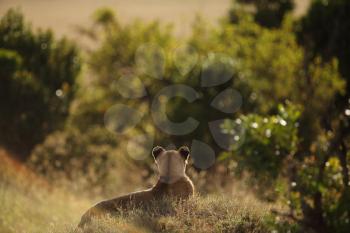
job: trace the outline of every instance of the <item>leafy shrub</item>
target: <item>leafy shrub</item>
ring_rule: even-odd
[[[38,172],[54,182],[58,183],[65,180],[73,183],[80,188],[93,187],[98,190],[102,189],[112,170],[115,166],[116,147],[118,144],[116,141],[106,130],[94,127],[83,134],[76,129],[71,129],[56,132],[48,136],[43,143],[35,147],[29,161],[31,166]]]
[[[103,117],[107,110],[117,103],[123,103],[145,113],[142,121],[132,133],[145,133],[155,136],[155,144],[167,144],[171,142],[176,145],[187,144],[194,139],[203,141],[214,147],[218,153],[221,149],[217,148],[208,127],[208,122],[225,118],[230,116],[215,109],[210,106],[211,101],[220,93],[229,88],[233,88],[238,91],[243,98],[244,104],[236,112],[259,111],[267,112],[276,110],[275,101],[283,101],[294,95],[294,88],[297,88],[297,78],[302,68],[303,52],[297,44],[293,32],[288,28],[276,30],[268,30],[258,25],[248,18],[235,25],[224,23],[218,28],[211,28],[206,26],[205,22],[198,20],[193,28],[193,34],[189,39],[175,43],[175,39],[170,30],[157,22],[144,24],[137,21],[126,25],[121,25],[115,17],[109,16],[107,21],[98,21],[98,27],[86,29],[93,38],[97,38],[101,45],[90,53],[89,60],[89,67],[95,76],[77,100],[72,112],[71,119],[73,124],[82,129],[87,125],[103,125]],[[192,103],[188,103],[179,98],[175,98],[168,104],[166,110],[169,118],[176,122],[180,122],[188,117],[192,117],[200,122],[198,127],[192,134],[180,136],[168,135],[154,126],[152,117],[150,113],[150,105],[162,88],[179,83],[189,86],[202,93],[201,99]],[[139,48],[150,43],[159,47],[164,52],[164,72],[160,80],[138,71],[137,60],[137,53]],[[234,65],[230,80],[215,87],[205,88],[201,87],[201,78],[204,72],[208,72],[215,78],[219,79],[221,74],[215,70],[218,54],[222,54]],[[118,92],[118,81],[127,74],[131,74],[137,77],[145,89],[147,96],[138,99],[126,98]],[[180,45],[184,46],[183,58],[192,58],[198,54],[198,62],[191,65],[192,59],[184,59],[176,60],[175,53]],[[183,74],[179,71],[178,67],[193,67]],[[208,115],[208,108],[212,109]]]
[[[298,23],[296,29],[300,42],[304,46],[311,57],[319,56],[320,54],[326,61],[335,57],[339,60],[340,70],[341,74],[349,81],[350,74],[349,65],[350,57],[348,52],[350,49],[349,44],[350,34],[348,29],[350,25],[350,21],[347,16],[350,9],[350,5],[349,1],[343,0],[330,1],[314,0],[311,5],[307,13]],[[319,25],[323,25],[323,27],[319,27]],[[350,86],[348,85],[348,91]]]
[[[21,154],[22,158],[26,156],[33,146],[43,140],[45,136],[54,130],[60,128],[68,114],[68,110],[76,89],[75,81],[79,71],[79,66],[78,51],[75,45],[65,39],[55,40],[51,31],[42,31],[34,32],[30,25],[26,23],[22,14],[17,10],[10,9],[0,20],[0,64],[1,68],[0,91],[1,95],[0,124],[1,135],[0,136],[0,143],[8,148]]]
[[[295,153],[298,142],[298,121],[300,113],[295,106],[283,107],[281,104],[277,115],[263,117],[259,115],[253,114],[246,115],[233,121],[227,121],[224,125],[225,132],[236,134],[235,130],[237,124],[244,129],[240,134],[239,143],[234,149],[233,158],[235,162],[234,171],[241,176],[243,171],[249,171],[251,174],[251,182],[256,189],[266,191],[259,191],[258,195],[267,198],[273,198],[279,195],[274,190],[278,180],[283,172],[285,161]],[[221,160],[227,158],[232,154],[228,153],[223,153]]]
[[[259,24],[265,27],[272,28],[280,27],[286,14],[290,12],[294,9],[294,1],[290,0],[239,0],[236,2],[246,5],[255,7],[252,11],[255,21]],[[245,10],[241,7],[237,7],[237,3],[234,3],[230,10],[229,14],[229,18],[232,23],[236,23],[239,19],[240,11]]]

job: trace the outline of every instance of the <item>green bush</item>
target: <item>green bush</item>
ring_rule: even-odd
[[[291,210],[291,214],[286,215],[291,219],[299,224],[303,229],[318,232],[345,232],[349,225],[348,214],[348,178],[347,169],[349,161],[347,157],[346,144],[338,144],[342,130],[331,133],[323,128],[323,119],[318,116],[327,116],[327,106],[332,106],[337,95],[343,93],[344,83],[339,76],[336,63],[323,64],[317,59],[305,72],[308,76],[305,83],[299,79],[299,88],[295,92],[308,89],[308,94],[303,97],[301,92],[293,102],[298,103],[297,108],[291,106],[285,109],[280,106],[280,111],[277,116],[265,116],[261,114],[247,114],[240,117],[239,121],[243,128],[242,141],[233,149],[233,153],[226,153],[223,158],[231,156],[237,164],[234,167],[236,172],[248,171],[253,182],[260,190],[262,185],[269,188],[264,191],[259,191],[259,195],[269,199],[273,197],[281,197]],[[224,125],[225,132],[233,132],[235,122]],[[332,124],[340,124],[336,127],[342,127],[342,122],[337,118],[332,120]]]
[[[238,0],[238,2],[244,6],[244,7],[237,7],[236,1],[231,8],[229,14],[229,18],[232,23],[236,23],[239,19],[239,17],[242,13],[241,12],[248,4],[248,10],[250,5],[255,9],[252,10],[255,21],[259,24],[265,27],[272,28],[276,28],[281,26],[283,21],[286,14],[290,12],[294,9],[294,0]]]
[[[93,127],[82,133],[78,130],[73,128],[62,131],[58,131],[46,137],[44,142],[35,147],[30,157],[29,163],[38,173],[58,184],[62,182],[74,183],[78,190],[83,190],[88,187],[93,187],[90,191],[106,191],[106,182],[116,166],[116,148],[118,145],[117,141],[103,128]]]
[[[1,68],[0,91],[1,95],[0,124],[1,135],[0,136],[0,143],[4,146],[18,153],[24,158],[27,156],[29,151],[38,143],[42,141],[47,134],[61,127],[68,114],[68,110],[75,93],[76,85],[75,81],[78,74],[80,65],[78,55],[78,51],[75,45],[65,39],[55,40],[51,31],[40,31],[34,32],[30,25],[25,21],[23,15],[17,10],[10,9],[0,20],[0,64]]]
[[[350,69],[349,71],[350,63],[350,54],[349,56],[350,47],[348,42],[350,39],[350,34],[348,29],[350,25],[350,21],[347,16],[350,9],[350,2],[346,0],[337,0],[331,1],[313,0],[311,5],[306,15],[297,23],[296,30],[300,43],[304,46],[311,57],[319,56],[320,54],[326,61],[335,57],[339,60],[340,72],[348,81],[350,77]],[[348,91],[350,86],[348,83]],[[324,25],[321,27],[318,25]]]
[[[301,114],[296,107],[288,105],[286,109],[280,104],[278,114],[273,116],[263,116],[255,114],[245,115],[233,121],[227,121],[224,125],[225,132],[229,132],[235,135],[239,133],[235,131],[238,126],[243,129],[238,140],[238,144],[233,148],[235,152],[232,154],[233,158],[236,163],[234,171],[241,176],[244,171],[248,171],[251,175],[251,180],[252,187],[262,191],[257,192],[259,196],[269,199],[278,197],[280,193],[276,192],[275,188],[278,184],[278,180],[283,176],[285,161],[289,159],[295,153],[298,142],[298,121]],[[226,159],[231,153],[226,153],[221,156],[221,159]]]
[[[177,145],[188,144],[194,139],[201,140],[215,147],[214,141],[208,127],[208,122],[225,118],[230,116],[215,109],[210,106],[211,101],[220,93],[229,88],[238,90],[244,101],[242,108],[236,112],[257,111],[268,112],[277,110],[274,101],[283,101],[293,96],[302,67],[303,52],[297,44],[294,34],[288,27],[277,30],[268,30],[256,24],[249,17],[234,25],[225,22],[218,28],[206,27],[205,22],[198,20],[194,27],[192,36],[187,40],[181,40],[175,43],[175,38],[169,29],[156,22],[144,24],[137,21],[126,25],[121,25],[116,18],[110,16],[108,22],[99,21],[99,26],[87,29],[101,44],[98,48],[91,52],[89,58],[89,67],[94,75],[90,83],[76,101],[71,117],[71,122],[82,130],[85,125],[103,125],[103,117],[107,110],[117,103],[123,103],[145,113],[143,120],[136,128],[136,133],[145,132],[156,137],[155,144],[166,144],[171,142]],[[193,88],[201,94],[201,99],[192,103],[188,103],[180,98],[174,98],[167,106],[166,110],[169,118],[176,122],[180,122],[189,117],[194,117],[200,123],[197,129],[189,135],[184,135],[180,137],[167,135],[155,127],[150,112],[150,105],[161,89],[173,84],[184,84]],[[139,72],[137,65],[137,53],[139,48],[150,43],[160,47],[164,53],[164,71],[161,79],[153,78],[146,74]],[[221,73],[215,71],[215,64],[220,58],[222,53],[232,65],[227,69],[233,69],[229,81],[214,87],[201,87],[201,77],[204,71],[204,62],[207,70],[215,78],[220,78]],[[126,98],[118,92],[117,84],[119,79],[126,74],[131,74],[137,77],[145,89],[147,96],[137,99]],[[176,59],[175,53],[180,46],[185,48],[181,57],[194,59]],[[187,72],[181,73],[179,67],[191,67]],[[198,62],[193,58],[198,54]],[[214,148],[218,153],[221,148]],[[208,108],[212,109],[208,115]]]

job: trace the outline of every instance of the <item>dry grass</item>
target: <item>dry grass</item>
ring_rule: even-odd
[[[96,220],[82,232],[87,233],[100,233],[139,232],[143,233],[152,232],[223,232],[235,233],[246,232],[252,233],[257,232],[271,232],[265,223],[265,219],[269,217],[269,206],[248,195],[244,197],[240,195],[230,197],[216,194],[211,196],[197,196],[183,203],[174,202],[170,200],[159,200],[142,209],[135,209],[121,213],[117,216],[108,216],[104,219]],[[84,211],[93,204],[92,200],[75,195],[71,192],[62,188],[54,188],[44,180],[33,173],[24,166],[11,160],[4,153],[0,152],[0,198],[0,233],[7,233],[77,233],[83,231],[76,231],[76,227]]]
[[[201,197],[197,196],[185,202],[179,203],[168,200],[163,200],[152,203],[145,209],[135,209],[115,217],[111,217],[100,220],[96,220],[91,226],[85,228],[82,232],[86,233],[91,232],[108,232],[112,233],[125,232],[157,232],[161,233],[176,232],[228,232],[232,233],[237,232],[247,232],[252,233],[269,232],[264,220],[268,211],[261,206],[257,206],[251,203],[243,203],[239,200],[230,200],[226,197],[214,195],[216,196]]]
[[[82,210],[86,209],[91,203],[87,200],[82,199],[70,194],[67,190],[53,188],[48,182],[36,175],[24,166],[9,159],[3,151],[0,151],[0,216],[0,232],[3,233],[41,233],[54,232],[53,229],[62,229],[69,225],[75,225],[79,220],[79,215],[82,214]]]

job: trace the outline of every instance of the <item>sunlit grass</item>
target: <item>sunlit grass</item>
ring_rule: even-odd
[[[121,212],[117,215],[95,220],[83,230],[76,229],[82,214],[92,205],[93,201],[86,198],[87,195],[77,195],[65,189],[54,187],[34,174],[24,166],[15,164],[0,154],[1,162],[0,167],[2,171],[0,178],[0,233],[45,233],[49,232],[56,233],[67,233],[89,232],[94,233],[145,232],[243,232],[269,232],[264,220],[268,215],[269,206],[260,202],[251,196],[234,195],[230,197],[223,195],[196,196],[187,201],[181,202],[175,202],[171,200],[160,200],[151,203],[143,209],[132,209],[126,212]]]
[[[159,200],[152,203],[144,209],[135,209],[125,212],[115,217],[108,217],[104,219],[95,220],[91,225],[85,227],[83,232],[109,232],[113,233],[122,232],[211,232],[268,232],[268,228],[264,222],[267,211],[266,207],[256,205],[252,203],[243,202],[237,199],[228,199],[227,197],[214,195],[216,196],[201,197],[197,196],[185,202],[176,202],[168,200]]]
[[[70,194],[68,190],[63,190],[52,187],[49,183],[39,177],[23,166],[8,159],[3,152],[0,152],[0,158],[1,162],[0,167],[1,172],[0,177],[0,233],[43,232],[55,232],[56,229],[63,229],[70,225],[75,225],[79,220],[79,215],[91,204],[88,200],[80,198]]]

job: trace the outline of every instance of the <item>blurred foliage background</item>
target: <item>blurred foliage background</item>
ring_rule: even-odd
[[[350,157],[348,149],[350,145],[350,19],[350,2],[346,0],[313,0],[305,15],[299,18],[293,17],[294,2],[290,0],[252,0],[248,1],[234,1],[218,25],[210,25],[199,15],[194,22],[190,36],[181,38],[174,36],[171,25],[165,25],[158,21],[147,23],[137,20],[123,25],[114,12],[107,8],[96,10],[90,26],[80,26],[78,30],[83,38],[90,40],[90,46],[81,46],[78,41],[56,38],[51,30],[35,30],[25,19],[20,10],[11,8],[0,19],[0,144],[16,159],[26,164],[38,174],[56,185],[65,185],[75,192],[88,196],[101,195],[108,196],[130,190],[131,184],[151,184],[154,168],[150,152],[153,145],[190,145],[193,139],[206,143],[216,153],[216,164],[205,170],[195,166],[188,171],[202,194],[226,192],[236,180],[246,185],[261,201],[283,205],[283,211],[271,211],[280,220],[273,222],[274,228],[282,232],[347,232],[350,227],[350,186],[349,173]],[[201,98],[190,103],[181,98],[175,98],[168,102],[165,110],[169,118],[178,123],[192,116],[199,122],[197,129],[186,135],[168,135],[154,125],[151,112],[152,102],[163,88],[175,84],[184,84],[200,92]],[[124,104],[142,114],[142,120],[125,134],[115,134],[106,127],[105,115],[115,104]],[[210,102],[228,88],[236,89],[242,97],[242,104],[237,111],[227,113],[211,107]],[[228,147],[222,149],[207,123],[222,119],[219,133],[230,139]],[[203,74],[209,74],[213,80],[219,80],[228,73],[229,79],[213,87],[202,87]],[[113,116],[118,128],[130,123],[118,112]],[[141,47],[145,45],[155,46],[141,51],[144,60],[138,60]],[[147,69],[140,73],[140,63]],[[137,171],[132,177],[129,171]],[[225,64],[218,70],[218,64]]]

